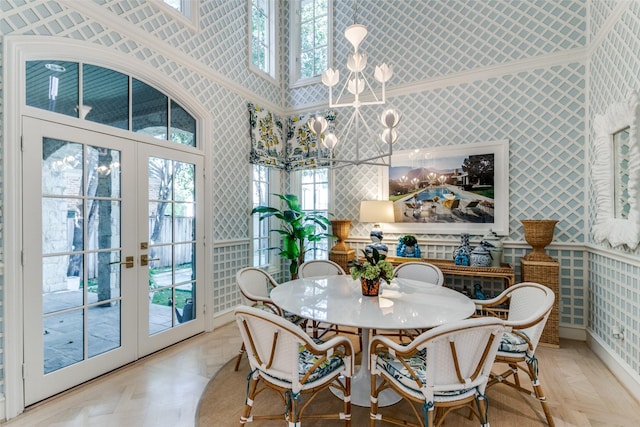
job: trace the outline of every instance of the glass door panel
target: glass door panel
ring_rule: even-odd
[[[135,244],[135,220],[123,223],[123,210],[127,206],[135,207],[135,190],[125,197],[121,194],[123,175],[121,167],[122,152],[129,150],[129,158],[134,159],[134,148],[120,139],[71,127],[24,117],[24,194],[30,195],[24,199],[24,253],[25,313],[32,313],[35,306],[41,315],[25,317],[25,403],[30,404],[134,360],[136,356],[135,332],[122,326],[135,323],[135,274],[125,273],[127,265],[122,264],[125,252],[133,259]],[[129,292],[123,292],[125,280],[131,283]],[[130,313],[126,314],[122,307],[128,307]]]
[[[148,239],[141,242],[141,247],[146,247],[141,256],[146,258],[148,273],[146,280],[149,284],[146,290],[148,294],[148,336],[140,339],[153,348],[165,340],[164,336],[180,336],[203,327],[202,303],[197,300],[199,283],[196,279],[201,274],[196,261],[202,254],[203,233],[197,221],[201,207],[198,201],[201,196],[202,162],[201,157],[168,149],[164,150],[157,148],[139,154],[140,170],[147,169],[146,206],[139,208],[149,213],[148,220],[144,227],[148,232]],[[145,158],[147,163],[141,165]]]

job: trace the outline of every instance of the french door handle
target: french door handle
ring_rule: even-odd
[[[132,256],[127,256],[126,258],[125,256],[125,261],[120,261],[110,262],[109,265],[116,264],[125,265],[126,268],[133,268],[134,266],[134,257]]]
[[[141,257],[140,262],[141,266],[147,266],[150,261],[158,261],[161,259],[159,258],[148,258],[148,254],[142,254]]]

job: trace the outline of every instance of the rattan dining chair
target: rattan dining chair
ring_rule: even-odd
[[[342,275],[346,274],[343,268],[335,262],[330,260],[310,260],[302,263],[298,269],[298,274],[300,278],[309,277],[315,277],[329,275]]]
[[[246,348],[251,370],[248,380],[247,397],[240,421],[240,425],[257,420],[286,420],[291,427],[301,427],[301,418],[343,420],[346,426],[350,426],[351,418],[351,379],[354,369],[354,352],[352,344],[348,338],[335,336],[325,342],[315,341],[301,329],[281,317],[253,307],[238,307],[234,313]],[[339,390],[343,397],[342,412],[305,415],[305,411],[318,393],[329,387]],[[285,411],[280,410],[271,414],[252,415],[253,402],[265,388],[270,388],[281,395]]]
[[[241,293],[244,305],[254,307],[284,317],[289,321],[300,326],[306,326],[306,319],[300,317],[283,311],[270,299],[270,291],[278,285],[274,278],[268,273],[260,268],[252,267],[247,267],[240,270],[236,273],[236,281]],[[236,360],[235,371],[238,371],[242,357],[245,352],[245,346],[243,342]]]
[[[400,344],[384,336],[374,336],[370,342],[371,392],[370,426],[374,427],[378,420],[398,425],[418,427],[440,425],[452,410],[468,406],[480,421],[482,426],[488,427],[487,411],[488,405],[485,394],[496,352],[505,329],[504,321],[494,318],[472,318],[441,325],[421,334],[407,345]],[[378,406],[378,394],[386,389],[392,389],[409,403],[415,419],[402,419],[383,414]]]
[[[540,402],[545,416],[549,425],[553,427],[555,425],[538,376],[539,364],[535,352],[554,303],[555,296],[552,290],[541,284],[530,282],[523,282],[508,288],[495,298],[487,300],[474,300],[478,309],[478,315],[497,317],[505,319],[505,325],[512,330],[505,333],[501,341],[496,358],[496,363],[504,363],[510,368],[503,372],[493,374],[488,386],[500,383],[508,385],[528,395],[532,395],[532,391],[522,386],[518,374],[521,371],[527,374],[530,380],[534,395]]]
[[[411,279],[431,283],[440,286],[444,285],[444,276],[440,268],[433,264],[427,262],[413,261],[405,262],[398,265],[394,268],[394,277]]]

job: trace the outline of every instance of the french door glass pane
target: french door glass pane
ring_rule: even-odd
[[[107,305],[97,305],[88,308],[88,328],[90,332],[88,336],[88,356],[92,357],[120,347],[121,341],[120,328],[114,328],[113,324],[121,324],[121,305],[119,300]]]
[[[61,256],[51,256],[43,257],[42,285],[43,305],[43,314],[51,313],[81,306],[84,302],[83,294],[81,290],[82,284],[82,260],[80,259],[79,269],[76,275],[72,276],[67,272],[70,265],[69,255],[63,255]]]
[[[83,226],[84,224],[82,199],[76,198],[69,198],[47,197],[42,197],[42,251],[43,255],[83,250]]]
[[[171,216],[165,215],[167,208],[167,203],[163,203],[149,202],[149,228],[150,244],[157,245],[167,243],[171,243],[173,233]]]
[[[46,374],[73,364],[80,362],[84,359],[84,308],[45,317],[43,319],[44,336],[43,340],[44,344],[44,373]]]
[[[165,289],[154,291],[149,293],[149,336],[171,328],[173,326],[172,301],[172,288]]]

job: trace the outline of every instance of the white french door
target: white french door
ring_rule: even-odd
[[[138,273],[138,298],[140,302],[138,314],[139,348],[140,355],[146,355],[204,330],[203,301],[204,256],[203,243],[204,231],[203,216],[203,157],[171,149],[143,144],[138,146],[138,242],[140,266]]]
[[[23,192],[24,358],[25,405],[31,404],[88,380],[204,330],[202,291],[202,213],[202,156],[102,133],[23,116]]]

